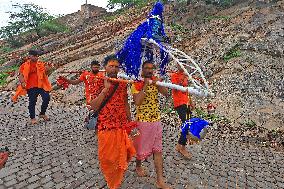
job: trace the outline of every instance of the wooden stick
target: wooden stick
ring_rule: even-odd
[[[67,73],[71,74],[76,73],[82,73],[87,70],[82,70],[80,71],[60,71],[57,73]],[[99,70],[99,72],[105,72],[105,70]]]

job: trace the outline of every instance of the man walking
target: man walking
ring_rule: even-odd
[[[37,100],[38,95],[41,95],[42,99],[41,111],[40,112],[39,117],[47,121],[49,120],[48,116],[45,114],[50,100],[50,96],[49,92],[51,91],[51,85],[49,81],[48,80],[47,72],[49,71],[49,68],[45,63],[38,60],[38,56],[42,54],[40,51],[34,50],[30,50],[29,53],[29,59],[28,59],[20,66],[19,71],[19,80],[21,84],[21,90],[27,91],[27,92],[29,99],[29,106],[28,106],[30,117],[31,124],[35,124],[38,122],[35,118],[35,108]]]
[[[194,106],[187,92],[178,91],[173,89],[172,92],[174,107],[179,116],[179,117],[183,124],[185,121],[190,119],[191,114],[191,110]],[[172,73],[171,76],[171,80],[173,84],[175,84],[183,86],[188,86],[188,80],[182,68],[178,65],[178,70],[176,73]],[[185,135],[181,133],[178,143],[176,147],[177,152],[178,152],[183,155],[186,159],[191,159],[192,155],[186,150],[187,139],[186,135]]]
[[[143,82],[139,82],[132,85],[132,90],[134,101],[136,105],[137,123],[140,134],[134,138],[134,145],[137,153],[136,160],[136,171],[139,176],[146,176],[145,170],[142,166],[142,160],[144,160],[149,156],[153,154],[155,167],[157,176],[156,187],[166,189],[170,188],[165,182],[163,175],[163,169],[162,146],[162,127],[160,119],[160,113],[158,101],[158,93],[167,96],[167,88],[154,85],[157,80],[153,75],[154,67],[153,62],[147,61],[142,64],[142,76],[145,80]],[[154,83],[149,83],[151,79]]]
[[[92,108],[96,111],[100,110],[98,116],[98,121],[97,125],[98,129],[98,152],[100,167],[103,173],[109,188],[114,189],[118,188],[121,184],[124,173],[128,167],[128,163],[135,154],[135,149],[132,142],[127,133],[127,129],[132,125],[129,105],[127,95],[127,84],[125,83],[111,82],[105,79],[104,82],[98,86],[99,91],[97,97],[90,103]],[[104,65],[107,77],[114,79],[116,78],[119,70],[119,62],[115,56],[107,56],[104,61]]]
[[[95,99],[97,97],[98,93],[98,86],[103,83],[103,80],[100,78],[95,78],[98,77],[103,77],[105,73],[99,72],[100,66],[99,62],[97,60],[93,60],[91,63],[91,71],[85,71],[81,74],[79,78],[75,80],[71,80],[64,77],[62,77],[68,84],[77,85],[83,82],[84,82],[85,88],[86,104],[89,105],[91,100]]]

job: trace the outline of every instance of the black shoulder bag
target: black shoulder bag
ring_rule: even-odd
[[[102,103],[97,111],[91,112],[89,114],[86,118],[85,121],[85,125],[84,127],[89,130],[97,130],[97,125],[98,117],[99,113],[101,110],[107,103],[111,98],[117,89],[119,85],[120,84],[116,84],[114,87],[113,91],[109,94],[109,95]]]

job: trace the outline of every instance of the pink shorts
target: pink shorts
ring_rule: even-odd
[[[141,134],[134,138],[134,144],[136,151],[137,154],[136,158],[139,160],[143,160],[155,152],[162,152],[162,126],[160,121],[156,121],[158,122],[137,122],[137,127],[140,133]]]

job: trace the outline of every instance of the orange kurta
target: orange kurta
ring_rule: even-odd
[[[29,89],[38,87],[38,80],[37,65],[36,63],[31,63],[30,66],[29,71],[29,75],[26,82],[26,89]],[[21,67],[20,68],[20,72],[23,72],[23,69],[25,68]]]
[[[28,60],[20,66],[19,71],[24,76],[24,80],[26,83],[26,88],[28,89],[34,87],[36,87],[44,89],[46,91],[51,91],[51,85],[49,81],[48,82],[48,77],[46,73],[45,67],[45,63],[39,61],[34,64],[31,65],[30,60]],[[26,89],[24,89],[19,85],[16,90],[16,92],[14,96],[12,98],[13,101],[16,102],[18,98],[18,96],[22,95],[26,95]]]
[[[93,74],[92,72],[84,71],[80,76],[79,80],[84,82],[85,86],[85,92],[86,100],[86,104],[90,104],[91,100],[95,99],[98,95],[100,91],[99,90],[99,86],[104,83],[104,80],[99,78],[96,78],[96,76],[100,77],[104,76],[104,73],[100,72],[96,74]]]
[[[116,91],[112,97],[101,111],[98,118],[98,152],[100,164],[101,169],[105,177],[107,184],[110,189],[114,189],[118,188],[121,184],[123,177],[124,173],[128,167],[128,163],[135,154],[136,153],[133,144],[126,131],[127,127],[132,124],[127,118],[125,102],[127,95],[127,89],[126,84],[120,83]],[[102,91],[103,83],[100,88]],[[110,91],[114,89],[112,88]]]
[[[178,90],[173,89],[172,92],[173,101],[174,105],[175,108],[184,104],[186,104],[190,103],[190,100],[187,92],[183,92]],[[171,74],[171,80],[173,84],[181,85],[182,86],[186,86],[188,85],[188,81],[187,78],[183,72],[179,72]]]

